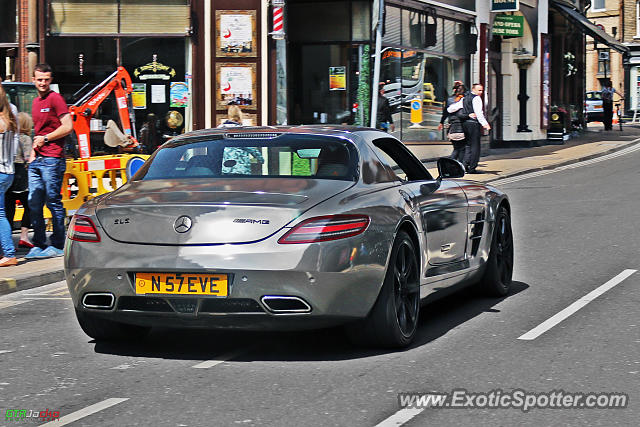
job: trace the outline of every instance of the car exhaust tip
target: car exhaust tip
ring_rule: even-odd
[[[115,297],[112,293],[88,293],[83,296],[82,301],[82,305],[87,308],[96,309],[111,309],[114,307]]]
[[[293,296],[278,296],[266,295],[261,298],[262,304],[271,312],[276,314],[297,313],[308,313],[312,311],[311,306],[301,298]]]

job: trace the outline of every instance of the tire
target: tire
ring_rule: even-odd
[[[76,315],[81,328],[89,336],[98,341],[128,341],[140,339],[147,335],[151,328],[134,325],[130,325],[101,318],[87,312],[76,310]]]
[[[399,348],[408,346],[414,339],[418,325],[420,304],[419,266],[414,243],[406,232],[400,231],[395,239],[383,285],[377,300],[368,316],[364,319],[347,326],[347,332],[351,340],[356,343],[371,346],[391,348]]]
[[[504,206],[500,206],[496,215],[495,226],[491,244],[490,251],[485,270],[483,276],[478,284],[479,290],[484,294],[490,296],[505,296],[511,289],[514,258],[513,245],[513,237],[509,212]]]

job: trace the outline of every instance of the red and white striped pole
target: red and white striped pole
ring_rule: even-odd
[[[274,39],[284,39],[285,34],[284,31],[284,0],[274,0],[272,4],[273,4],[273,31],[271,34]]]

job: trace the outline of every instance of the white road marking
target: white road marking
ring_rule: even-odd
[[[88,416],[110,407],[123,402],[129,400],[129,398],[110,398],[67,415],[62,417],[58,420],[51,421],[47,423],[41,425],[41,427],[46,426],[62,426],[71,423],[80,419]]]
[[[12,300],[9,300],[5,301],[0,301],[0,309],[6,308],[21,304],[27,302],[27,300],[18,300],[20,301]]]
[[[425,408],[403,408],[388,418],[379,423],[374,427],[390,427],[403,425],[419,414],[424,411]]]
[[[0,354],[4,354],[13,352],[13,350],[0,350]]]
[[[636,272],[638,270],[627,269],[622,272],[604,284],[589,293],[556,314],[531,330],[517,338],[523,340],[533,340],[542,334],[567,318],[585,306],[598,297],[614,287]]]
[[[224,354],[220,356],[215,359],[205,361],[192,366],[192,368],[201,369],[207,369],[213,367],[217,365],[225,362],[235,357],[248,351],[248,350],[244,349],[246,350],[236,351]]]
[[[558,167],[553,169],[536,171],[524,174],[491,181],[489,184],[493,186],[500,186],[535,177],[546,175],[557,172],[589,165],[612,159],[618,157],[624,156],[632,152],[640,150],[640,144],[636,144],[615,152],[592,159]],[[632,141],[635,142],[640,141],[640,139]]]

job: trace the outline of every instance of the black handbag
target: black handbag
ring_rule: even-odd
[[[15,193],[27,191],[28,189],[28,171],[26,163],[14,163],[14,179],[12,184],[7,191],[11,191]]]

